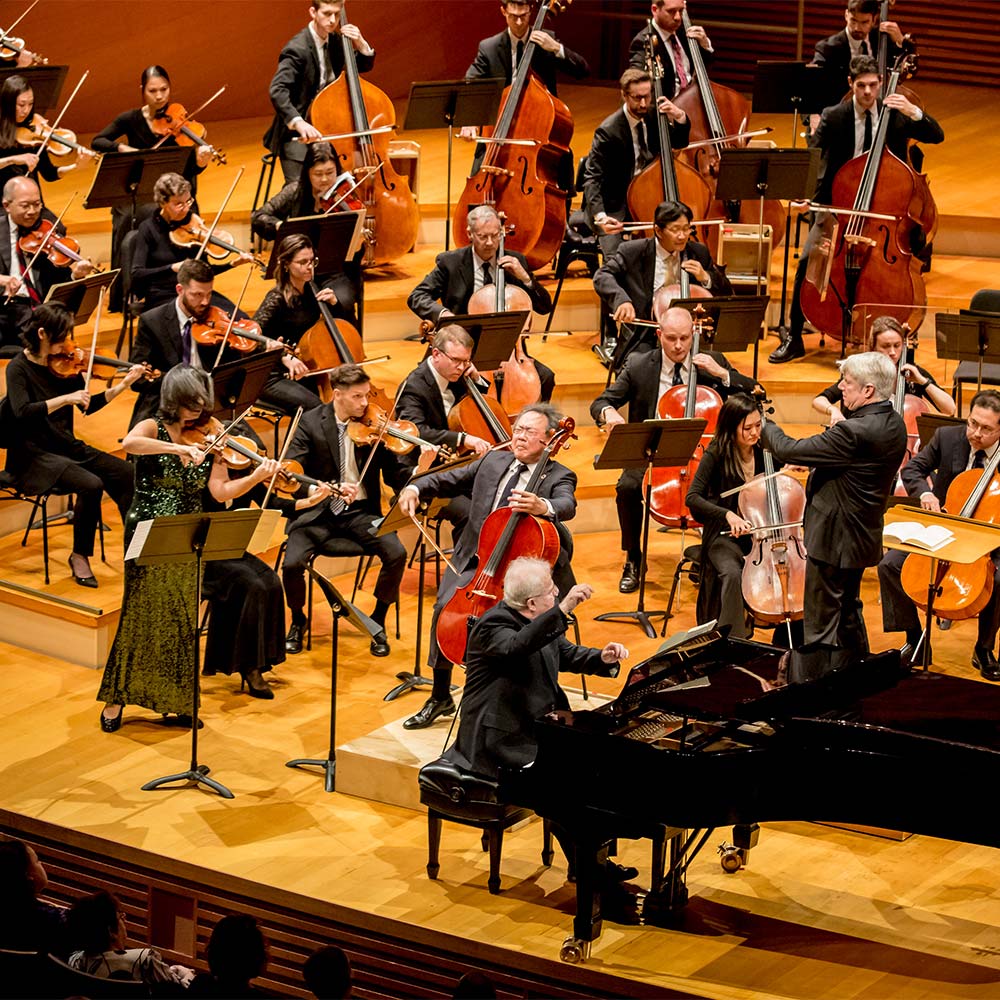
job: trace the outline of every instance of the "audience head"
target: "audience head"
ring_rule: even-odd
[[[44,890],[48,883],[47,875],[33,848],[21,840],[12,838],[4,838],[0,843],[0,883],[4,888],[6,901],[4,906],[18,908],[28,906],[36,900],[38,893]]]
[[[307,959],[303,967],[303,975],[306,985],[318,1000],[340,1000],[351,996],[351,965],[346,953],[339,947],[331,945],[317,949]]]
[[[127,937],[126,920],[124,912],[115,897],[107,891],[102,890],[76,900],[67,914],[67,937],[72,950],[81,950],[88,956],[99,955],[107,951],[124,948]]]
[[[494,1000],[497,996],[495,985],[481,972],[475,971],[464,974],[458,982],[452,995],[454,1000]]]
[[[254,917],[243,914],[231,914],[221,919],[216,925],[211,935],[207,950],[208,965],[213,976],[218,980],[234,983],[246,983],[264,972],[267,964],[266,941]]]

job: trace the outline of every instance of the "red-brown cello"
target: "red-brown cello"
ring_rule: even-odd
[[[466,220],[470,209],[481,204],[490,204],[513,224],[516,233],[509,246],[526,256],[530,269],[535,270],[551,261],[560,246],[565,229],[567,192],[558,186],[559,165],[568,152],[573,133],[573,122],[568,106],[550,94],[530,67],[536,43],[529,40],[509,87],[505,91],[498,121],[478,170],[469,177],[456,207],[453,222],[453,238],[457,247],[469,244]],[[573,0],[546,0],[541,5],[532,30],[540,31],[548,12],[562,12]]]
[[[439,616],[436,635],[439,646],[445,657],[453,663],[464,663],[469,618],[477,619],[502,599],[503,579],[507,568],[514,559],[524,556],[543,559],[554,566],[560,551],[560,540],[555,526],[551,521],[506,507],[495,510],[485,519],[478,541],[476,574],[464,588],[459,588]],[[574,436],[575,421],[566,416],[549,440],[525,488],[526,492],[536,493],[550,458]]]

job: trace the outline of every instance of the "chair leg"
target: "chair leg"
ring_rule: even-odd
[[[440,867],[439,862],[439,853],[442,825],[442,818],[429,808],[428,813],[428,858],[426,869],[429,878],[433,880],[437,879]]]
[[[101,558],[102,563],[106,563],[105,541],[104,537],[105,527],[102,517],[99,517],[98,523],[99,539]]]
[[[312,627],[313,601],[313,586],[312,563],[311,560],[306,569],[307,575],[307,592],[306,647],[307,651],[311,651]]]
[[[551,821],[547,818],[543,818],[543,845],[541,857],[544,867],[551,867],[554,856],[552,845],[552,834]]]
[[[41,498],[43,551],[44,571],[44,579],[45,585],[49,585],[50,581],[49,570],[48,522],[47,515],[48,494]]]
[[[396,637],[397,641],[401,639],[400,616],[400,599],[397,597],[395,609],[396,627]]]
[[[488,881],[489,892],[495,895],[500,893],[500,862],[502,850],[504,831],[502,823],[496,823],[489,826],[489,835],[490,873]]]

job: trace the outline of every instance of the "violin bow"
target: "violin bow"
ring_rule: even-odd
[[[99,291],[99,297],[95,313],[94,327],[90,349],[90,354],[83,388],[88,389],[92,376],[97,346],[99,327],[104,296],[105,288],[102,286]],[[81,410],[85,413],[87,408],[81,405]]]
[[[252,269],[248,268],[246,277],[241,291],[235,303],[232,311],[224,334],[220,342],[218,354],[212,367],[213,372],[221,362],[225,347],[227,343],[235,322],[238,309],[248,287],[249,281],[252,275]]]
[[[75,191],[53,224],[49,232],[43,239],[39,247],[26,264],[18,282],[13,292],[8,292],[4,305],[9,304],[23,285],[26,277],[30,275],[30,271],[39,257],[45,250],[47,244],[54,236],[58,236],[57,228],[68,209],[79,192]]]
[[[227,89],[225,84],[214,94],[205,101],[193,112],[186,114],[181,124],[182,125],[194,119],[195,116],[223,93]],[[166,139],[171,137],[170,132],[160,138],[151,148],[155,149],[159,148],[165,143]]]
[[[260,508],[265,510],[272,494],[273,488],[280,471],[280,465],[284,461],[301,417],[304,411],[304,407],[299,406],[292,420],[285,438],[283,446],[277,458],[279,465],[279,469],[271,476],[265,496]]]
[[[253,408],[253,404],[250,404],[239,416],[232,420],[207,448],[202,450],[205,456],[223,448],[226,440],[233,432],[233,428],[247,417]]]
[[[212,237],[226,207],[236,187],[244,172],[245,167],[241,166],[238,170],[237,174],[227,194],[223,200],[220,207],[203,240],[194,259],[200,260],[208,244]]]
[[[3,30],[1,28],[3,38],[7,39],[10,33],[34,8],[38,4],[39,0],[34,0],[28,7],[7,29]]]
[[[408,380],[408,375],[400,384],[398,388],[391,408],[386,418],[375,442],[372,444],[370,452],[363,468],[360,472],[358,483],[361,484],[379,447],[386,435],[389,424],[393,418],[395,413],[399,398],[406,385]]]
[[[341,203],[345,200],[362,184],[369,179],[369,177],[380,168],[371,166],[362,166],[355,172],[359,175],[349,189],[345,192],[324,212],[324,216],[330,214],[336,210]],[[328,197],[335,187],[335,184],[326,195],[320,197]]]
[[[72,92],[53,122],[47,126],[47,133],[41,143],[36,154],[40,158],[48,145],[55,131],[58,127],[64,115],[78,92],[89,75],[89,68],[83,74]]]

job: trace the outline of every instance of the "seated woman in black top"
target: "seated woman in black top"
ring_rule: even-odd
[[[270,241],[275,239],[280,224],[288,219],[319,215],[325,212],[319,199],[333,187],[341,170],[339,158],[331,143],[318,141],[308,146],[300,179],[288,184],[251,215],[251,230],[263,239]],[[344,262],[342,271],[330,273],[327,267],[318,273],[326,273],[321,286],[333,290],[334,298],[330,303],[335,315],[358,326],[358,315],[363,297],[363,288],[360,265],[361,250],[352,260]]]
[[[63,958],[66,954],[65,929],[66,910],[38,899],[38,895],[48,884],[47,874],[34,849],[21,840],[4,838],[0,842],[0,883],[4,888],[4,901],[0,909],[0,948],[13,951],[33,951],[55,954]]]
[[[956,411],[955,400],[937,384],[932,374],[918,365],[905,363],[903,368],[906,379],[905,393],[925,399],[943,415],[952,416]],[[905,335],[902,325],[892,316],[883,316],[874,320],[871,328],[872,350],[886,355],[894,364],[898,364],[899,359],[905,348]],[[830,426],[850,416],[850,410],[846,413],[836,407],[843,400],[838,381],[819,394],[813,401],[813,408],[829,417]]]
[[[17,136],[18,128],[29,126],[34,114],[34,93],[29,83],[21,75],[14,75],[7,78],[0,89],[0,190],[11,176],[28,176],[36,180],[54,181],[74,170],[82,163],[92,158],[90,152],[80,152],[74,159],[64,158],[62,166],[57,166],[50,157],[48,146],[38,154],[40,143],[33,146],[20,143]]]
[[[180,244],[172,241],[171,231],[190,222],[192,215],[193,203],[191,183],[178,174],[167,173],[160,176],[154,186],[154,197],[159,210],[140,224],[137,231],[132,267],[133,291],[144,300],[143,312],[174,299],[177,293],[177,274],[183,261],[197,256],[199,243]],[[252,262],[253,258],[248,252],[234,257],[231,263],[216,264],[209,262],[216,275],[242,264]],[[220,293],[213,293],[213,303],[231,311],[234,305]]]
[[[23,491],[37,494],[56,486],[76,497],[73,520],[73,551],[68,562],[76,583],[95,589],[98,585],[89,564],[100,514],[102,493],[107,492],[118,507],[123,519],[132,501],[133,479],[132,465],[80,441],[74,436],[73,421],[77,405],[87,413],[95,413],[143,375],[145,368],[135,364],[118,384],[92,397],[82,375],[62,378],[49,369],[49,358],[73,352],[73,315],[58,303],[43,303],[33,312],[33,324],[23,334],[24,350],[12,359],[6,370],[7,395],[3,403],[3,430],[7,445],[6,467]]]

